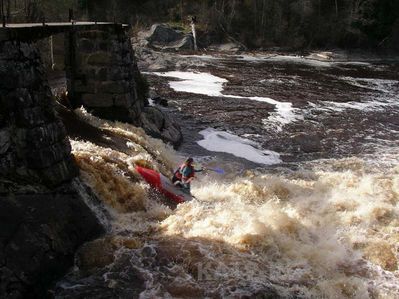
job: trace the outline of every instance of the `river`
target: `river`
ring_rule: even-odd
[[[82,110],[78,111],[80,117],[90,123],[126,138],[128,150],[106,148],[87,142],[72,140],[73,153],[82,171],[82,177],[103,202],[93,203],[108,229],[107,237],[85,245],[78,254],[76,268],[57,284],[55,295],[59,298],[135,298],[312,298],[399,298],[399,155],[399,65],[398,61],[310,59],[298,56],[256,54],[234,55],[189,55],[169,54],[174,64],[164,71],[147,69],[145,73],[156,92],[169,101],[169,107],[163,109],[180,122],[186,139],[177,152],[158,140],[146,136],[142,130],[125,124],[102,121]],[[222,167],[227,174],[204,173],[193,183],[192,191],[198,200],[180,205],[174,211],[166,206],[140,179],[134,168],[136,164],[151,167],[167,175],[188,155],[193,156],[200,165]]]

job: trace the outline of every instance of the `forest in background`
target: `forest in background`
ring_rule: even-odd
[[[188,16],[197,16],[201,41],[204,45],[229,41],[238,41],[250,48],[262,48],[266,49],[276,47],[287,49],[341,48],[388,49],[399,50],[399,0],[136,0],[2,0],[1,12],[9,22],[40,21],[64,21],[68,19],[68,9],[73,7],[76,20],[103,20],[129,23],[139,28],[158,22],[166,22],[183,27],[189,25]]]

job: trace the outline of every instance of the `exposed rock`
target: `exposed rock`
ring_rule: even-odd
[[[154,24],[149,31],[145,32],[141,32],[138,34],[139,42],[140,46],[146,46],[152,47],[157,49],[168,50],[192,50],[194,46],[194,43],[192,34],[186,34],[179,30],[174,29],[166,24]]]
[[[159,105],[164,107],[168,107],[168,101],[165,99],[159,96],[155,96],[157,97],[151,98],[151,99],[154,104]]]
[[[66,190],[61,194],[56,192],[47,194],[16,195],[0,196],[0,284],[0,298],[43,298],[48,296],[47,290],[53,281],[59,278],[73,263],[75,250],[85,241],[99,235],[103,231],[96,218],[75,192]]]
[[[45,117],[44,116],[44,112],[42,108],[40,107],[35,107],[33,108],[28,108],[24,109],[21,111],[16,115],[16,119],[17,125],[25,127],[35,127],[44,124]]]
[[[145,107],[142,115],[142,119],[143,127],[149,135],[156,138],[160,138],[166,142],[170,143],[175,146],[177,146],[182,142],[183,138],[179,125],[175,122],[165,113],[159,108],[155,107]]]
[[[307,153],[316,152],[322,151],[321,150],[321,141],[319,136],[317,135],[313,135],[306,133],[299,133],[292,137],[294,142],[298,147],[299,145],[300,151]]]
[[[194,43],[192,35],[191,34],[183,37],[182,39],[175,42],[171,42],[171,43],[165,45],[159,44],[153,44],[153,47],[158,48],[164,50],[192,50],[194,47]]]
[[[166,24],[154,24],[151,28],[146,34],[146,39],[151,43],[158,43],[167,44],[173,42],[175,42],[181,40],[184,36],[183,32],[176,30],[172,29],[171,27]]]
[[[161,110],[157,108],[153,107],[145,107],[143,115],[144,113],[145,119],[149,121],[148,127],[153,129],[154,131],[158,131],[160,132],[165,129],[165,117]]]
[[[38,148],[45,147],[63,140],[66,136],[66,132],[62,122],[58,120],[58,121],[47,123],[42,126],[37,127],[21,131],[25,133],[25,137],[19,136],[19,138],[26,138],[26,142],[33,148]]]
[[[38,105],[33,100],[27,89],[23,88],[16,88],[16,89],[10,92],[5,98],[8,100],[7,105],[8,107],[12,107],[14,105],[18,107],[26,108],[29,107],[33,107],[33,105]]]
[[[38,169],[47,168],[58,163],[62,161],[70,155],[71,149],[68,139],[64,139],[64,140],[58,143],[45,147],[41,148],[40,152],[35,151],[31,151],[27,153],[27,164],[32,167]]]

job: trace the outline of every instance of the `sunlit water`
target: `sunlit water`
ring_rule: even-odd
[[[279,155],[259,143],[259,139],[266,137],[262,131],[241,134],[226,124],[230,132],[218,134],[236,149],[246,144],[254,161],[264,150],[265,158],[274,161],[269,169],[264,162],[256,168],[242,170],[245,157],[240,157],[234,164],[236,151],[227,153],[231,162],[221,165],[214,158],[198,154],[197,159],[205,164],[223,166],[226,171],[224,177],[210,172],[199,177],[191,189],[197,200],[179,205],[174,211],[163,205],[163,199],[157,197],[134,170],[135,165],[147,166],[168,175],[181,160],[181,154],[160,142],[145,135],[142,130],[128,125],[101,121],[81,109],[78,114],[88,122],[126,138],[129,151],[105,148],[83,141],[72,141],[73,152],[82,172],[82,178],[100,198],[108,211],[108,236],[100,242],[96,241],[77,258],[77,267],[56,286],[56,296],[63,298],[89,297],[154,298],[253,298],[297,297],[302,298],[399,298],[399,171],[398,146],[394,131],[388,136],[384,133],[395,128],[390,122],[383,130],[378,120],[363,126],[373,133],[361,132],[362,147],[367,149],[354,155],[349,149],[344,155],[327,159],[322,156],[295,162],[295,168],[283,163],[279,168]],[[304,119],[295,119],[293,123],[302,122],[306,129],[308,111],[316,111],[327,119],[331,113],[364,112],[373,106],[371,113],[397,113],[397,104],[391,96],[395,83],[350,79],[350,84],[380,89],[374,101],[370,98],[339,103],[326,99],[302,105],[292,103],[297,112],[303,112]],[[272,113],[272,136],[285,136],[290,129],[283,125],[279,131]],[[216,141],[217,148],[206,147],[212,157],[223,150],[219,137]],[[342,130],[347,124],[338,123],[326,129]],[[216,131],[207,131],[194,142],[199,142]],[[328,143],[335,138],[339,141],[340,136],[329,136]],[[253,96],[267,97],[271,94],[261,93]],[[378,128],[381,134],[374,134]]]

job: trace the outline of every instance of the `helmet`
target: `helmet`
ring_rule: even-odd
[[[189,157],[188,159],[187,157],[186,163],[193,163],[194,161],[195,160],[191,157]]]

